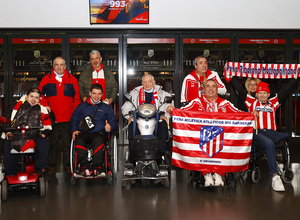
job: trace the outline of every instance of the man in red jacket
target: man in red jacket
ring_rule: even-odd
[[[53,126],[53,131],[50,137],[49,164],[49,173],[53,173],[55,165],[57,165],[56,155],[56,151],[58,144],[58,140],[61,139],[63,143],[63,159],[64,165],[68,173],[70,170],[70,145],[71,141],[70,120],[72,114],[74,110],[80,102],[80,95],[78,83],[77,79],[71,74],[69,74],[66,68],[65,60],[61,57],[56,57],[53,62],[53,68],[50,74],[45,75],[40,83],[39,88],[42,94],[48,103],[52,114],[54,117],[55,124]],[[61,138],[58,137],[61,133]]]

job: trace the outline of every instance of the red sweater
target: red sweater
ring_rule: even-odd
[[[56,75],[53,68],[50,74],[45,75],[40,83],[39,88],[42,94],[45,98],[47,102],[55,116],[55,122],[66,122],[70,121],[71,116],[74,110],[80,102],[80,94],[79,90],[78,81],[71,73],[70,75],[66,69],[62,78],[62,82],[56,81]]]

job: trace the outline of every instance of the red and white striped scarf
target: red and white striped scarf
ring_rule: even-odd
[[[99,84],[101,85],[103,89],[103,93],[102,98],[103,100],[106,99],[105,90],[106,92],[105,87],[105,81],[104,72],[103,68],[104,66],[101,62],[101,68],[98,70],[94,69],[92,65],[92,67],[94,70],[92,74],[92,84]]]
[[[19,110],[20,107],[26,100],[27,95],[23,95],[18,101],[13,110],[11,114],[11,118],[10,119],[11,124],[13,123],[13,119],[14,120],[18,110]],[[43,123],[44,127],[39,130],[44,130],[49,129],[47,130],[52,130],[51,121],[49,117],[48,119],[44,120]],[[39,104],[41,108],[41,116],[48,115],[48,111],[46,107],[45,103],[41,98],[41,102]]]
[[[139,102],[138,104],[140,105],[145,103],[145,92],[144,87],[142,87],[139,92]],[[152,105],[156,105],[156,108],[158,108],[158,96],[157,91],[154,87],[153,91],[153,95],[151,103]]]

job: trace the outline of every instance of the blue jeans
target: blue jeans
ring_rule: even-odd
[[[255,141],[264,149],[267,159],[270,174],[277,174],[278,172],[276,161],[276,144],[283,140],[287,139],[289,136],[289,134],[267,129],[260,129],[259,131],[258,129],[258,133],[256,136],[256,132],[254,129],[253,136],[253,141]]]

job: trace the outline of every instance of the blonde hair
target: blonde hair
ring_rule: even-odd
[[[261,80],[257,78],[249,78],[251,77],[247,78],[246,82],[245,83],[245,87],[249,95],[250,93],[251,95],[249,88],[250,81],[255,81],[257,85],[260,81],[261,83]]]

